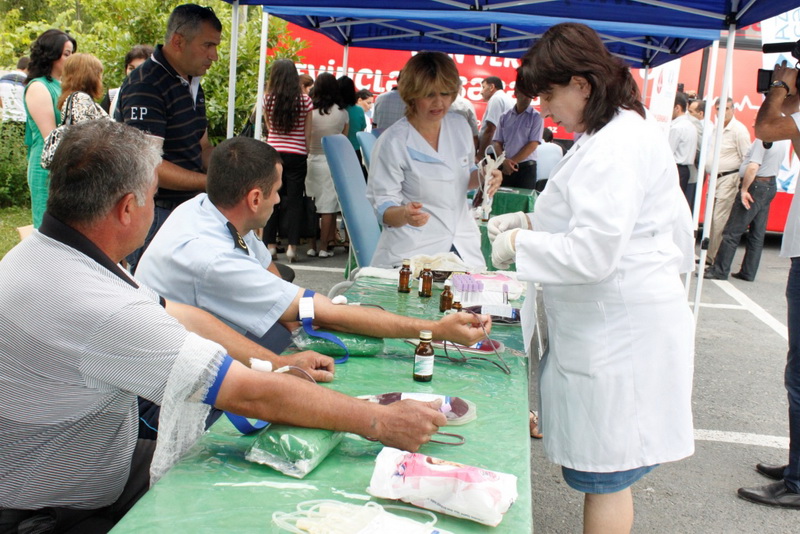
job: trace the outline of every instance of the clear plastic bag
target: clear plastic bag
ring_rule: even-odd
[[[249,461],[266,465],[282,473],[295,478],[302,478],[316,468],[342,440],[344,433],[320,429],[305,428],[273,424],[261,432],[256,438],[244,457]]]
[[[337,336],[345,345],[348,348],[350,356],[374,356],[384,352],[384,339],[356,334],[318,330],[321,332],[328,332]],[[292,334],[292,338],[295,345],[301,350],[312,350],[325,355],[333,357],[341,357],[345,355],[345,351],[339,346],[332,342],[325,339],[309,336],[302,328],[298,328]]]
[[[412,399],[424,402],[431,402],[437,400],[442,400],[442,406],[441,411],[447,416],[447,425],[452,426],[462,425],[477,419],[477,406],[472,402],[460,397],[450,396],[428,393],[407,393],[393,392],[376,395],[365,395],[357,397],[376,403],[387,405],[405,399]]]

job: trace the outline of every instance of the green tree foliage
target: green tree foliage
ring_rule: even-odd
[[[29,0],[22,2],[0,0],[3,16],[0,20],[0,68],[12,69],[19,56],[28,54],[30,43],[46,29],[54,27],[67,31],[75,37],[78,43],[78,51],[92,53],[100,59],[105,67],[104,82],[107,88],[119,87],[124,76],[124,56],[134,44],[162,44],[167,19],[173,8],[187,0],[94,0],[90,1],[70,0]],[[257,85],[261,24],[261,8],[257,6],[241,6],[235,104],[236,132],[240,130],[255,101]],[[220,60],[212,67],[204,78],[203,85],[206,93],[210,137],[217,142],[226,136],[228,89],[232,6],[220,0],[211,0],[206,3],[215,10],[223,25],[222,41],[219,50]],[[282,20],[270,16],[267,63],[278,58],[299,59],[299,53],[307,43],[292,38]]]
[[[162,44],[167,20],[172,9],[188,0],[28,0],[24,2],[0,0],[0,69],[11,70],[19,57],[29,54],[30,45],[41,33],[50,28],[59,28],[73,35],[78,43],[78,51],[91,53],[99,58],[104,66],[104,85],[108,88],[118,87],[124,79],[124,55],[135,44]],[[240,13],[235,108],[235,132],[239,132],[255,103],[257,91],[262,10],[257,6],[241,6]],[[209,136],[215,145],[226,137],[227,123],[228,89],[232,6],[220,0],[209,0],[203,3],[213,8],[223,24],[222,40],[219,49],[219,58],[203,79],[209,123]],[[25,148],[21,136],[10,136],[5,128],[0,143],[0,205],[28,205],[29,199],[26,178]],[[268,39],[267,70],[272,60],[280,58],[300,59],[299,53],[307,43],[292,38],[284,21],[270,16]]]

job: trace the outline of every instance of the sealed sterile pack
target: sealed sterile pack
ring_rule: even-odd
[[[434,527],[438,517],[431,513],[402,506],[382,506],[374,502],[359,505],[331,500],[318,500],[298,504],[296,512],[274,512],[272,516],[273,523],[283,530],[298,534],[312,533],[317,534],[454,534],[449,531]],[[424,515],[429,521],[424,524],[406,517],[399,516],[388,512],[387,508]]]
[[[272,424],[267,428],[260,432],[244,457],[249,461],[267,465],[286,475],[296,478],[302,478],[309,473],[326,458],[329,453],[341,442],[344,433],[320,429],[306,428]]]
[[[442,406],[439,410],[446,415],[448,425],[456,426],[465,424],[472,421],[477,418],[477,408],[474,403],[465,399],[458,397],[424,393],[405,393],[393,392],[376,395],[367,395],[359,396],[358,398],[385,405],[405,399],[411,399],[423,402],[431,402],[437,400],[442,400]]]
[[[384,351],[384,342],[382,338],[378,338],[362,335],[337,332],[329,332],[334,334],[344,343],[348,350],[350,356],[374,356]],[[309,336],[302,328],[298,328],[292,334],[292,338],[295,345],[301,350],[312,350],[331,357],[340,357],[345,355],[344,349],[333,342],[326,339]],[[319,330],[321,332],[327,331]]]
[[[412,453],[387,447],[379,453],[367,492],[376,497],[401,500],[417,506],[496,527],[518,496],[516,476],[440,459],[417,453]]]

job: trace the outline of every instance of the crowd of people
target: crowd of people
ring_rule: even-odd
[[[290,374],[255,371],[253,359],[273,368],[291,365],[320,383],[334,380],[334,360],[309,350],[284,356],[289,330],[308,317],[317,327],[372,336],[407,338],[431,329],[434,339],[472,345],[491,331],[490,316],[456,312],[436,320],[415,319],[373,309],[334,305],[328,298],[293,284],[291,270],[275,262],[281,253],[297,262],[302,239],[309,239],[306,257],[328,257],[348,239],[337,230],[338,199],[321,138],[344,134],[360,158],[358,131],[378,132],[369,167],[362,167],[369,201],[383,227],[371,265],[393,269],[410,256],[454,253],[471,269],[486,269],[479,229],[466,201],[467,191],[485,184],[489,197],[502,185],[539,190],[535,212],[498,215],[487,222],[492,264],[502,269],[515,262],[519,280],[542,286],[550,347],[540,363],[541,426],[532,418],[531,437],[543,437],[547,458],[560,465],[567,485],[584,494],[585,532],[629,533],[633,523],[632,484],[660,465],[693,454],[692,391],[695,326],[679,275],[694,270],[695,245],[690,210],[702,137],[703,102],[677,95],[668,139],[648,115],[629,68],[605,49],[599,36],[585,24],[565,23],[551,27],[522,58],[512,98],[501,79],[490,75],[480,85],[487,109],[479,125],[473,105],[461,96],[461,79],[455,62],[444,52],[418,52],[402,68],[395,88],[376,97],[346,76],[300,74],[291,59],[271,63],[263,106],[264,138],[236,137],[211,145],[202,77],[217,59],[223,27],[212,9],[186,3],[169,15],[163,44],[134,46],[124,59],[126,77],[120,88],[103,91],[103,65],[64,31],[46,30],[31,46],[30,60],[17,65],[27,80],[11,94],[0,78],[3,119],[24,121],[35,232],[4,257],[0,269],[0,532],[106,532],[223,411],[273,422],[353,432],[413,452],[446,422],[438,404],[406,400],[386,406],[361,402]],[[790,142],[800,144],[796,70],[776,67],[774,83],[759,116],[753,143],[727,102],[722,141],[707,278],[727,279],[738,241],[749,228],[747,252],[737,278],[754,280],[777,170]],[[790,346],[786,380],[790,395],[791,452],[788,466],[758,466],[763,473],[784,482],[739,492],[744,499],[800,509],[800,359],[795,321],[800,313],[800,263],[795,264],[798,215],[787,223],[787,255],[793,257],[788,289]],[[64,117],[71,123],[46,169],[40,159],[47,139]],[[577,137],[566,155],[543,124],[548,118]],[[484,174],[479,163],[503,153],[501,168]],[[301,228],[310,208],[316,215],[309,235]],[[527,299],[524,317],[536,317],[534,299]],[[531,339],[533,322],[527,320],[520,335]]]

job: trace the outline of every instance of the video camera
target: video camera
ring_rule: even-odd
[[[795,59],[800,60],[800,39],[796,42],[763,44],[762,49],[762,53],[782,53],[789,52]],[[768,93],[772,82],[773,70],[763,69],[759,69],[757,77],[757,92],[764,94]],[[800,76],[798,76],[796,83],[797,88],[800,92]]]

